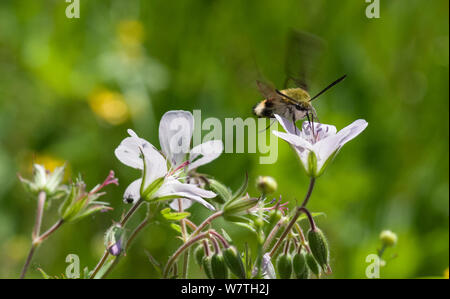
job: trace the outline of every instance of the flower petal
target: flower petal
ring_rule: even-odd
[[[351,124],[341,130],[336,134],[342,137],[339,142],[339,147],[343,146],[344,144],[353,139],[361,133],[368,126],[368,122],[363,119],[358,119]]]
[[[179,211],[179,200],[181,200],[181,202],[183,210],[185,210],[189,208],[193,203],[193,201],[189,199],[183,198],[179,199],[176,199],[171,202],[170,205],[171,208],[176,211]]]
[[[123,199],[125,203],[132,203],[134,204],[140,197],[140,189],[142,181],[142,179],[138,179],[134,181],[127,187],[127,188],[124,193]]]
[[[141,148],[146,156],[148,152],[151,156],[151,152],[157,151],[154,146],[144,139],[138,137],[130,128],[128,132],[131,137],[125,138],[121,143],[115,150],[115,154],[118,159],[124,164],[131,167],[138,169],[143,169],[143,162],[141,157],[141,153],[139,148]]]
[[[343,145],[354,138],[358,135],[367,127],[368,123],[364,120],[361,119],[354,122],[338,132],[336,135],[330,136],[326,138],[321,140],[314,145],[314,151],[316,152],[318,160],[318,169],[319,173],[322,167],[330,157],[333,153],[340,149]]]
[[[275,117],[282,126],[286,132],[292,134],[297,135],[299,131],[298,127],[296,130],[295,125],[292,120],[289,120],[277,114],[274,114]]]
[[[191,162],[188,167],[188,171],[195,169],[212,161],[219,157],[223,151],[223,144],[221,140],[212,140],[196,146],[191,150],[189,160]]]
[[[159,129],[159,136],[161,148],[163,152],[169,160],[169,161],[174,168],[185,161],[186,154],[189,152],[190,144],[193,132],[194,124],[194,120],[192,114],[187,111],[178,110],[174,111],[169,111],[165,113],[161,119]]]
[[[145,179],[144,189],[147,187],[157,179],[165,176],[168,171],[167,167],[167,163],[165,159],[159,152],[155,150],[155,151],[145,153],[146,168]]]
[[[215,210],[214,206],[213,206],[202,198],[212,198],[217,195],[213,192],[202,189],[192,184],[185,184],[178,181],[172,178],[165,183],[154,195],[154,197],[178,196],[196,201],[200,203],[209,209]]]
[[[328,137],[336,134],[336,127],[332,125],[330,125],[314,122],[312,123],[313,131],[311,128],[310,122],[306,121],[302,123],[302,131],[300,135],[301,136],[306,140],[310,140],[312,144],[313,143],[316,143],[314,142],[319,141]]]
[[[271,132],[276,136],[283,139],[292,145],[298,148],[312,150],[313,146],[308,142],[301,137],[294,134],[280,132],[275,130]]]

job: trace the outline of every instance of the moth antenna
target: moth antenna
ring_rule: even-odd
[[[330,84],[321,91],[316,95],[309,100],[309,102],[310,102],[317,98],[329,89],[340,82],[345,79],[347,75],[343,75],[343,76],[339,78]]]

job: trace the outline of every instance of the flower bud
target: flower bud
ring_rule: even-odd
[[[270,210],[268,214],[268,220],[269,224],[274,225],[283,217],[283,214],[281,210],[277,209],[278,210],[272,209],[274,210]]]
[[[259,199],[257,198],[252,198],[248,196],[244,196],[246,197],[239,198],[226,202],[223,208],[223,217],[226,219],[231,216],[239,216],[246,213],[258,203]]]
[[[195,248],[194,253],[195,260],[198,266],[201,267],[202,267],[202,261],[205,254],[204,248],[202,244],[200,244]]]
[[[330,272],[328,262],[329,264],[329,251],[328,244],[326,238],[323,233],[320,229],[316,227],[316,228],[309,230],[308,235],[308,240],[311,251],[313,255],[317,262],[324,271],[325,272]]]
[[[296,253],[293,257],[293,268],[294,276],[298,279],[307,279],[309,276],[309,270],[306,264],[306,259],[305,254],[306,253],[302,252],[300,253]]]
[[[213,279],[212,272],[212,267],[211,262],[212,256],[207,256],[205,255],[202,260],[203,269],[208,279]]]
[[[221,204],[223,204],[228,201],[232,198],[232,194],[229,188],[220,182],[214,179],[209,178],[206,187],[208,190],[212,191],[218,195],[214,198],[211,199]]]
[[[124,235],[124,230],[120,224],[116,223],[108,229],[105,235],[105,245],[109,253],[114,256],[119,256],[121,253],[123,249]]]
[[[260,176],[257,178],[256,185],[257,189],[263,194],[269,194],[274,193],[277,189],[277,183],[273,177],[267,176]]]
[[[66,190],[61,185],[64,175],[65,166],[58,167],[57,166],[53,172],[45,169],[43,165],[35,164],[33,166],[33,178],[31,181],[23,178],[19,176],[20,181],[24,184],[25,189],[29,192],[34,195],[38,195],[42,190],[47,194],[47,199],[58,198],[66,194]]]
[[[277,268],[279,275],[281,279],[288,279],[291,277],[292,271],[292,257],[289,253],[285,254],[283,253],[278,256],[276,263]]]
[[[221,252],[217,253],[213,253],[211,260],[211,265],[212,277],[215,279],[227,279],[229,274],[228,269],[223,256]]]
[[[311,271],[313,273],[318,276],[320,273],[320,269],[316,261],[311,253],[307,253],[305,257],[306,257],[306,262],[308,267]]]
[[[380,237],[379,237],[383,245],[387,247],[391,247],[396,245],[397,241],[397,235],[393,232],[389,230],[385,230],[380,233]]]
[[[231,272],[239,278],[241,279],[245,279],[246,275],[245,274],[245,270],[243,262],[241,257],[238,251],[234,246],[231,246],[223,250],[223,256],[226,263]]]

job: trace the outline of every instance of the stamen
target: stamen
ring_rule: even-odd
[[[190,164],[190,161],[188,160],[186,161],[180,165],[178,167],[168,174],[168,176],[171,176],[178,171],[183,168]]]
[[[112,184],[119,185],[118,178],[115,178],[115,174],[113,170],[111,170],[108,175],[104,182],[100,185],[99,185],[90,192],[90,194],[94,194],[96,193],[106,186]]]

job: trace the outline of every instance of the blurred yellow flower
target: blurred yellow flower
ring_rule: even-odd
[[[59,167],[64,165],[66,161],[60,159],[50,155],[46,154],[36,154],[33,158],[33,164],[38,164],[42,165],[48,170],[52,172],[53,172],[56,167]],[[30,167],[33,167],[30,163]]]
[[[123,20],[118,23],[117,30],[118,37],[121,43],[125,45],[134,45],[139,44],[143,41],[144,37],[144,28],[143,24],[139,21],[135,20]]]
[[[126,121],[129,117],[129,110],[128,106],[124,100],[123,96],[119,93],[104,89],[93,92],[89,98],[89,102],[90,106],[94,113],[103,119],[110,124],[114,125],[118,125]]]
[[[33,171],[33,164],[38,164],[43,165],[46,170],[53,172],[57,166],[58,167],[63,166],[65,163],[64,180],[70,179],[71,171],[70,164],[66,161],[52,155],[44,153],[40,153],[28,152],[25,159],[23,160],[22,169],[26,169],[26,170],[30,175]]]

